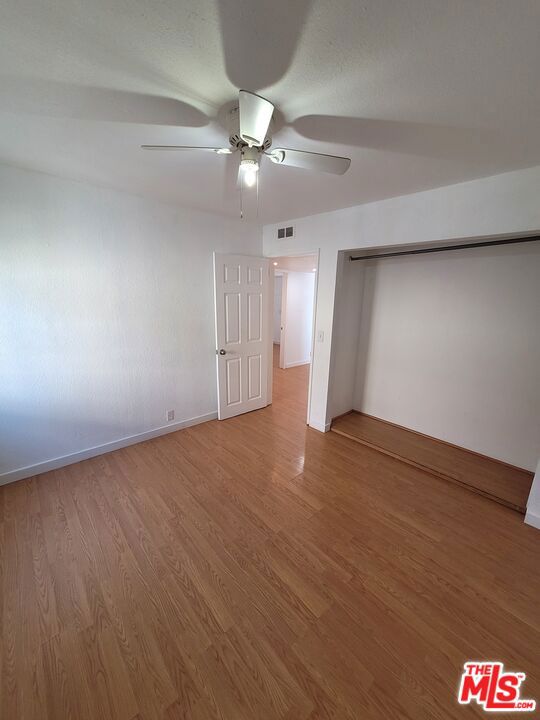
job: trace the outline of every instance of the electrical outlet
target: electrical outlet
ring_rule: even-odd
[[[167,420],[169,422],[173,421],[175,416],[175,411],[173,410],[168,410],[166,414]]]

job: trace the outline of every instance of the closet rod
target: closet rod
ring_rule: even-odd
[[[456,250],[504,245],[522,243],[532,242],[540,240],[540,235],[517,238],[512,238],[479,242],[466,244],[452,245],[437,247],[416,249],[414,250],[407,250],[359,256],[349,256],[349,261],[377,259],[402,256],[442,252]]]

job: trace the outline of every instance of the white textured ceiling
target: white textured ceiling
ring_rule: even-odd
[[[215,118],[223,104],[233,100],[239,87],[258,91],[276,104],[286,123],[275,136],[275,145],[351,156],[351,170],[340,177],[264,163],[261,171],[259,219],[267,222],[315,213],[540,164],[540,0],[189,0],[93,0],[89,2],[4,0],[0,30],[0,161],[131,191],[204,210],[238,215],[239,199],[233,182],[235,158],[186,153],[144,153],[139,144],[225,144],[227,135]]]

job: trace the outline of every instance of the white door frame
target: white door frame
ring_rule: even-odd
[[[298,253],[283,253],[267,257],[271,260],[276,257],[291,258],[312,255],[317,258],[314,262],[316,269],[316,275],[314,285],[314,295],[313,310],[311,351],[310,352],[307,412],[306,423],[309,424],[312,391],[313,371],[313,363],[316,337],[315,336],[316,329],[317,301],[319,273],[320,249]],[[281,326],[285,327],[286,317],[287,277],[287,269],[282,269],[283,274],[282,295]],[[284,354],[283,331],[281,331],[280,344],[280,358],[279,367],[284,369]],[[273,375],[273,343],[271,343],[270,348],[271,354],[268,365],[271,377]],[[275,268],[271,275],[271,280],[272,286],[270,291],[273,298],[273,286],[275,275]],[[272,378],[270,377],[269,382],[269,397],[271,403],[272,391]],[[272,321],[273,319],[273,302],[272,304]]]
[[[281,305],[280,330],[280,348],[279,367],[284,370],[285,367],[285,334],[284,330],[286,322],[287,290],[288,274],[282,271],[282,282]]]
[[[312,323],[312,337],[310,359],[310,365],[308,387],[308,396],[307,409],[306,424],[309,424],[311,404],[313,369],[313,363],[315,347],[316,337],[315,338],[316,330],[317,302],[319,273],[319,261],[320,251],[317,249],[316,256],[316,270],[314,286],[313,314]]]

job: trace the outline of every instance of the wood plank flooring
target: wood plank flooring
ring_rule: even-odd
[[[455,718],[482,717],[479,708],[458,706],[456,692],[463,662],[469,659],[503,660],[511,669],[528,673],[522,694],[540,700],[540,532],[523,524],[519,514],[333,433],[321,434],[305,426],[307,366],[275,371],[274,405],[263,410],[223,422],[211,422],[0,488],[0,679],[0,718],[7,720],[180,720],[327,720]]]
[[[532,485],[533,473],[494,460],[358,412],[353,412],[336,419],[332,424],[332,431],[438,476],[443,479],[461,484],[468,489],[525,514],[527,499]]]

